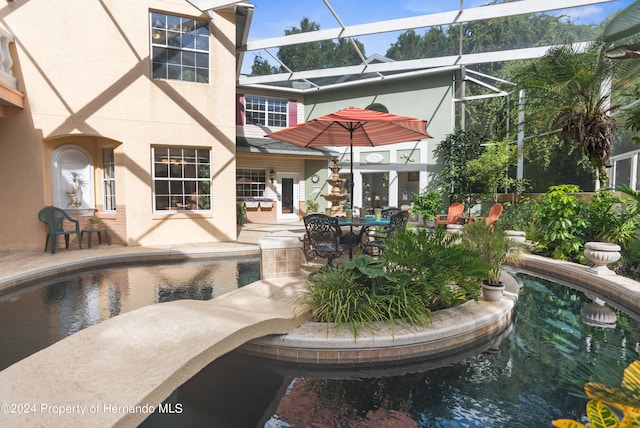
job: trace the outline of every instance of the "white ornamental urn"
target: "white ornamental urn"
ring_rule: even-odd
[[[618,261],[622,255],[620,254],[621,248],[619,245],[610,243],[598,242],[586,242],[585,247],[584,254],[595,266],[588,268],[588,271],[600,275],[615,275],[615,272],[608,268],[607,265]]]

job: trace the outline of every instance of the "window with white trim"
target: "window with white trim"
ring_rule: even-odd
[[[210,172],[211,168],[210,149],[171,147],[152,147],[153,169],[154,211],[158,212],[187,210],[192,211],[211,211],[211,185]]]
[[[266,170],[262,169],[236,169],[236,197],[239,198],[264,197],[266,190]]]
[[[620,185],[628,185],[636,191],[640,189],[640,150],[636,150],[634,151],[611,157],[611,159],[613,170],[609,175],[609,185],[614,188]]]
[[[116,201],[115,178],[114,148],[104,148],[102,152],[103,188],[104,196],[104,211],[116,211]]]
[[[209,83],[209,56],[210,52],[209,41],[210,34],[208,21],[185,17],[174,16],[153,12],[150,14],[151,24],[151,47],[152,79],[161,79],[178,80],[203,83]]]
[[[287,111],[288,101],[284,99],[271,98],[245,95],[245,124],[250,125],[259,125],[273,127],[287,127]]]

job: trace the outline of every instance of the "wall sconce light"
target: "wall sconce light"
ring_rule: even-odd
[[[276,180],[276,177],[275,172],[272,167],[272,169],[270,171],[270,181],[275,184]]]

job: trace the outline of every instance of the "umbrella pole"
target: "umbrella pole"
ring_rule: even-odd
[[[353,162],[353,129],[350,132],[350,184],[349,203],[349,207],[352,211],[353,214],[353,195],[354,185]],[[352,260],[353,254],[353,247],[354,243],[352,242],[349,246],[349,259]],[[353,239],[353,219],[352,217],[350,227],[350,239]]]

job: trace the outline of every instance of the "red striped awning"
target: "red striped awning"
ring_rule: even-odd
[[[427,121],[409,117],[355,108],[347,108],[325,116],[319,117],[289,128],[266,135],[267,137],[305,147],[336,146],[375,146],[420,140],[427,138],[432,138],[426,131]]]

